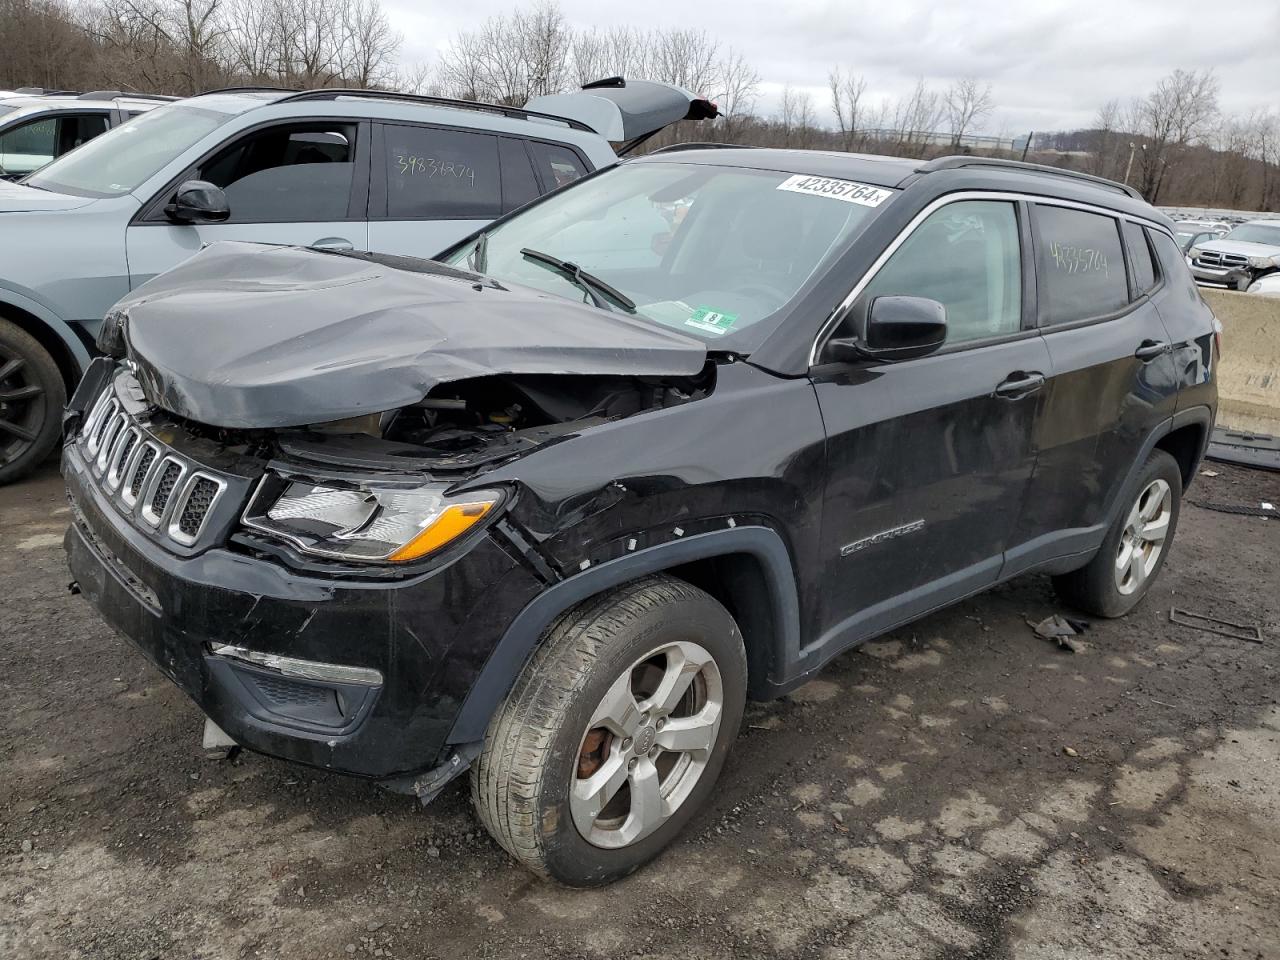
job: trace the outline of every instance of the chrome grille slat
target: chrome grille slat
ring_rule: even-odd
[[[228,486],[228,480],[208,471],[156,439],[126,409],[112,387],[108,387],[90,408],[83,420],[77,443],[83,449],[87,477],[134,523],[154,531],[152,535],[185,547],[194,547]]]
[[[105,478],[108,489],[114,492],[120,488],[126,467],[131,463],[142,433],[137,426],[130,426],[118,437],[117,446],[109,461],[109,465]]]

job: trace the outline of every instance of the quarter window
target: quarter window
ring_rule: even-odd
[[[1148,292],[1156,285],[1156,275],[1152,255],[1146,236],[1146,232],[1142,226],[1132,221],[1122,221],[1122,229],[1127,245],[1134,275],[1136,296],[1141,296]]]
[[[961,342],[1016,332],[1021,327],[1022,299],[1021,257],[1016,212],[1012,202],[975,200],[950,203],[927,217],[883,266],[861,294],[859,310],[868,310],[874,297],[903,295],[927,298],[942,303],[946,309],[947,343]]]
[[[243,138],[202,165],[199,177],[224,189],[231,212],[230,222],[316,222],[346,219],[354,172],[355,125],[340,124],[266,129]]]
[[[392,219],[493,219],[501,213],[502,203],[497,137],[492,135],[412,126],[386,125],[384,129],[387,194],[387,216]]]
[[[537,198],[542,193],[524,142],[518,139],[504,137],[499,140],[501,154],[503,211],[510,212]]]
[[[1035,206],[1033,214],[1037,229],[1037,260],[1041,311],[1050,324],[1059,324],[1107,315],[1125,307],[1130,300],[1117,221],[1111,217],[1069,208],[1050,206]]]
[[[531,147],[541,172],[543,181],[549,191],[566,185],[582,177],[588,172],[578,155],[567,147],[539,142],[531,142]]]

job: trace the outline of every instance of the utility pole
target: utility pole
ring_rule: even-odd
[[[1136,143],[1132,141],[1129,143],[1130,149],[1130,154],[1129,156],[1125,174],[1123,180],[1123,182],[1127,187],[1136,150]]]
[[[1025,161],[1030,147],[1034,137],[1034,131],[1030,131],[1024,146],[1021,156],[1021,160]]]

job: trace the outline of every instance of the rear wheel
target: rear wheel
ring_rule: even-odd
[[[1082,610],[1103,617],[1123,616],[1141,601],[1165,561],[1176,530],[1182,492],[1181,470],[1176,460],[1164,450],[1154,450],[1127,494],[1124,508],[1113,523],[1098,553],[1089,564],[1079,570],[1054,578],[1055,589],[1065,601]]]
[[[12,482],[32,471],[52,450],[60,435],[60,417],[66,398],[65,387],[56,363],[43,346],[28,333],[8,320],[0,318],[0,484]]]
[[[657,855],[696,813],[711,793],[738,729],[745,699],[747,661],[734,618],[711,596],[681,581],[659,576],[632,583],[580,605],[556,621],[487,731],[485,746],[472,771],[472,798],[481,821],[504,848],[534,872],[573,886],[599,885],[627,875]]]

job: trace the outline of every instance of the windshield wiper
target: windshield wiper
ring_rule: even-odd
[[[614,310],[609,301],[631,313],[636,313],[636,304],[631,299],[602,280],[583,270],[577,264],[563,260],[547,253],[527,248],[521,248],[522,257],[551,269],[572,282],[585,292],[595,306],[605,309]]]

